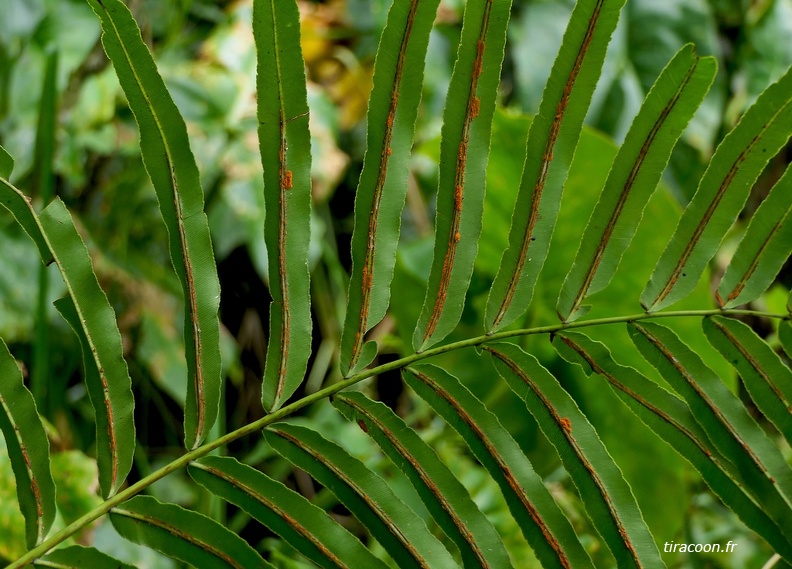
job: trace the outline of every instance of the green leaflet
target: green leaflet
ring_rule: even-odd
[[[647,96],[627,135],[613,163],[605,186],[585,229],[575,261],[563,284],[558,302],[558,315],[564,321],[572,321],[586,313],[589,307],[581,306],[584,298],[608,286],[635,233],[649,199],[654,192],[674,146],[708,91],[715,76],[717,64],[713,57],[696,57],[694,45],[688,44],[679,51],[662,72]]]
[[[788,97],[792,88],[792,68],[780,80],[767,88],[718,147],[701,180],[695,195],[683,213],[673,237],[662,255],[641,296],[641,303],[647,311],[659,310],[687,296],[695,287],[702,273],[745,203],[752,185],[767,163],[784,145],[792,132],[792,100]]]
[[[772,422],[789,443],[792,443],[792,371],[786,367],[778,356],[749,326],[735,319],[714,316],[703,320],[702,325],[705,334],[710,342],[738,372],[753,401],[768,420]]]
[[[661,567],[665,565],[627,482],[591,424],[572,398],[551,374],[532,356],[510,343],[485,344],[484,349],[492,355],[496,368],[515,394],[522,399],[557,452],[576,486],[590,518],[616,559],[618,567]]]
[[[96,345],[105,341],[102,336],[89,339],[81,323],[81,319],[71,298],[67,297],[55,301],[55,307],[77,336],[81,345],[84,374],[84,379],[94,411],[96,424],[97,464],[103,494],[108,496],[116,492],[131,468],[134,453],[135,439],[135,429],[133,411],[134,401],[130,383],[114,381],[104,372],[100,373],[99,354]],[[120,334],[118,337],[120,349]]]
[[[632,368],[616,363],[605,345],[579,333],[566,332],[553,338],[553,345],[561,356],[571,363],[580,365],[588,375],[596,373],[606,380],[625,404],[650,428],[696,468],[704,480],[726,505],[734,511],[746,525],[763,537],[776,550],[792,560],[792,545],[789,538],[784,535],[791,527],[789,511],[773,488],[766,496],[769,500],[767,510],[783,523],[777,523],[750,497],[740,485],[738,472],[732,463],[717,451],[707,436],[696,422],[689,408],[679,399]]]
[[[30,237],[36,245],[43,263],[48,266],[54,259],[48,244],[41,231],[36,213],[32,206],[31,199],[12,185],[5,179],[0,176],[0,204],[8,210],[13,216],[17,222]]]
[[[210,456],[193,463],[187,468],[193,479],[212,493],[237,506],[279,535],[297,551],[322,567],[355,569],[360,567],[385,569],[386,565],[376,558],[353,536],[322,510],[297,493],[260,472],[231,458]]]
[[[4,437],[15,479],[19,506],[25,520],[26,545],[31,548],[43,540],[51,527],[56,515],[55,486],[50,467],[49,442],[31,393],[24,385],[24,380],[15,360],[9,351],[4,341],[0,338],[0,428]]]
[[[276,451],[293,464],[308,473],[335,495],[370,532],[401,568],[433,567],[457,567],[451,556],[441,543],[429,532],[424,522],[392,492],[385,481],[337,445],[325,439],[317,432],[308,428],[282,423],[267,428],[264,432],[265,439]]]
[[[14,161],[10,154],[0,145],[0,178],[8,179],[11,175],[14,165]]]
[[[94,364],[86,364],[86,379],[93,388],[91,395],[97,418],[97,441],[99,448],[100,485],[104,496],[109,497],[117,492],[130,470],[135,446],[135,435],[133,419],[134,400],[131,389],[131,381],[122,350],[121,339],[113,311],[95,276],[89,254],[73,223],[71,216],[62,201],[58,197],[37,217],[28,199],[18,190],[0,178],[0,194],[4,204],[12,213],[23,228],[37,244],[43,262],[56,260],[72,301],[62,301],[58,308],[67,311],[64,315],[80,338],[85,350],[89,350]]]
[[[37,560],[32,564],[36,567],[47,567],[61,569],[134,569],[132,566],[122,562],[94,548],[76,545],[66,547],[57,549]]]
[[[509,234],[508,247],[504,253],[487,302],[485,326],[490,333],[506,326],[524,313],[530,303],[536,281],[546,258],[561,199],[561,194],[581,131],[583,121],[599,76],[607,47],[618,20],[620,10],[626,0],[580,0],[575,6],[560,49],[544,92],[538,113],[531,125],[526,146],[526,158]]]
[[[593,568],[591,560],[578,540],[572,527],[515,441],[490,411],[451,374],[435,366],[423,365],[409,368],[402,374],[405,380],[418,395],[430,404],[441,417],[463,437],[473,454],[500,486],[512,513],[540,562],[547,568]]]
[[[778,336],[782,347],[787,356],[792,359],[792,322],[785,320],[779,323],[778,328]],[[792,386],[782,384],[782,388],[784,391],[786,401],[792,401]]]
[[[341,371],[346,376],[355,373],[369,364],[376,355],[376,344],[363,342],[365,334],[383,318],[388,307],[397,247],[399,240],[401,215],[407,190],[408,163],[410,158],[418,106],[420,102],[427,47],[439,0],[402,0],[393,2],[377,53],[367,120],[367,146],[355,200],[355,224],[352,239],[352,270],[349,283],[347,308],[341,343]]]
[[[769,287],[792,252],[792,167],[787,167],[785,174],[773,187],[754,215],[719,285],[716,295],[719,305],[725,308],[732,308],[749,302],[755,299]]]
[[[333,405],[350,420],[355,421],[375,440],[385,454],[404,472],[418,492],[427,508],[444,532],[459,548],[464,566],[468,568],[490,568],[495,569],[512,566],[511,561],[497,532],[475,504],[466,490],[428,445],[392,411],[386,405],[371,400],[361,393],[347,392],[333,398]]]
[[[792,502],[792,471],[781,454],[722,381],[669,329],[653,323],[631,323],[629,330],[631,338],[645,359],[658,370],[661,374],[689,405],[697,420],[703,427],[719,450],[735,464],[751,489],[765,487],[768,480],[779,491],[787,509]]]
[[[170,253],[174,268],[182,286],[185,302],[184,334],[188,372],[188,389],[185,406],[185,447],[194,449],[205,439],[217,418],[221,381],[218,314],[220,291],[198,170],[190,148],[185,124],[158,71],[151,54],[141,38],[139,29],[128,8],[119,0],[87,0],[101,21],[103,46],[113,64],[139,127],[142,157],[156,192],[162,216],[168,229]]]
[[[272,568],[246,541],[225,527],[203,515],[169,503],[162,503],[152,497],[143,495],[134,497],[111,510],[109,516],[113,525],[120,535],[128,540],[148,547],[173,558],[203,569],[239,569]]]
[[[116,493],[123,483],[131,468],[135,445],[135,432],[133,418],[134,401],[128,369],[123,356],[121,337],[113,310],[95,276],[88,250],[76,230],[70,214],[60,198],[56,198],[41,214],[39,218],[42,230],[54,255],[73,303],[61,302],[58,308],[76,332],[92,362],[85,361],[86,380],[96,414],[99,475],[102,493],[106,499]]]
[[[276,410],[298,388],[304,376],[311,347],[310,287],[308,265],[308,248],[310,236],[311,186],[310,166],[311,158],[306,87],[299,32],[299,12],[295,0],[254,0],[253,28],[258,59],[257,76],[259,137],[265,187],[265,238],[269,261],[269,287],[273,300],[270,306],[270,330],[263,384],[262,399],[265,409]]]
[[[512,0],[470,0],[466,5],[461,39],[449,87],[442,126],[433,259],[424,302],[413,336],[413,347],[420,352],[442,340],[453,330],[461,317],[477,251],[481,232],[484,194],[492,124]]]

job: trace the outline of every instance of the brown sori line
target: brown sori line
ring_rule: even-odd
[[[407,460],[440,503],[444,511],[448,514],[455,526],[468,543],[480,565],[485,568],[491,567],[464,521],[458,516],[444,495],[431,478],[422,465],[401,443],[392,431],[377,418],[355,402],[343,398],[343,403],[348,405],[374,424],[401,456]],[[368,434],[369,430],[363,420],[358,420],[361,429]]]
[[[779,389],[774,381],[770,377],[760,363],[756,359],[750,351],[746,349],[743,345],[724,324],[714,319],[710,320],[747,361],[762,378],[767,385],[784,405],[791,414],[792,412],[792,407],[787,403],[784,395]]]
[[[411,541],[403,534],[401,530],[381,507],[378,503],[372,500],[370,494],[366,492],[353,480],[347,474],[344,470],[339,468],[331,461],[311,447],[306,445],[298,438],[291,434],[278,429],[270,429],[271,432],[290,442],[311,459],[321,464],[351,488],[387,527],[390,532],[422,567],[426,569],[431,569]]]
[[[542,533],[545,540],[556,554],[561,565],[566,569],[573,569],[570,562],[557,538],[554,536],[519,482],[515,479],[511,469],[504,461],[497,449],[473,419],[459,403],[457,399],[430,377],[411,368],[409,372],[433,391],[451,406],[454,411],[471,430],[487,450],[502,472],[507,483],[522,504],[537,527]]]
[[[43,507],[38,484],[32,473],[32,463],[28,452],[25,445],[20,441],[18,441],[30,476],[30,487],[35,497],[37,516],[39,520],[37,523],[41,532],[41,527],[40,520],[43,515]]]
[[[17,434],[17,441],[24,458],[30,479],[30,487],[35,497],[37,514],[38,520],[37,524],[39,528],[39,538],[43,527],[42,529],[40,521],[43,515],[43,509],[41,496],[39,487],[32,470],[32,463],[28,453],[26,447],[19,438]],[[4,398],[0,395],[0,404],[7,412],[7,416],[11,417],[8,407]],[[19,428],[12,422],[15,431],[19,434]]]
[[[118,456],[117,441],[115,432],[114,415],[114,411],[111,402],[109,391],[109,386],[103,368],[98,369],[100,379],[102,386],[104,403],[106,410],[108,422],[107,428],[111,451],[112,468],[111,475],[111,492],[115,491],[118,478]]]
[[[372,203],[372,207],[369,216],[367,245],[361,282],[361,305],[351,360],[349,366],[351,370],[358,361],[363,338],[368,329],[368,319],[373,281],[374,257],[378,224],[379,212],[385,184],[389,159],[392,154],[391,144],[396,113],[398,104],[403,72],[406,60],[406,53],[415,19],[419,0],[412,0],[408,14],[404,33],[402,39],[391,94],[391,102],[386,121],[386,129],[381,151],[379,167]]]
[[[205,419],[205,403],[202,350],[202,339],[200,333],[199,310],[195,288],[194,274],[189,252],[189,245],[185,230],[181,205],[179,198],[179,187],[173,163],[168,153],[166,151],[166,159],[170,166],[171,176],[171,182],[181,245],[181,255],[186,277],[186,288],[185,295],[189,302],[190,310],[190,324],[192,329],[193,343],[195,350],[195,380],[194,384],[196,405],[196,436],[194,444],[201,438]]]
[[[562,417],[549,399],[517,364],[506,355],[489,346],[483,346],[486,350],[498,358],[517,377],[527,386],[531,389],[554,420],[558,424],[567,440],[572,447],[579,462],[589,474],[609,512],[610,516],[622,537],[624,544],[639,567],[641,566],[639,557],[630,539],[606,488],[598,472],[590,462],[578,442],[572,434],[572,425],[570,419]]]
[[[137,520],[159,529],[161,529],[172,535],[196,546],[222,560],[232,567],[240,569],[246,569],[235,561],[234,557],[228,555],[219,550],[207,543],[196,538],[190,533],[184,531],[160,519],[145,514],[141,514],[120,508],[116,508],[111,511],[119,515],[123,515]]]
[[[205,470],[220,479],[235,487],[273,511],[277,515],[283,519],[293,530],[312,544],[326,557],[335,563],[338,567],[348,567],[343,561],[327,548],[321,540],[317,539],[313,532],[308,530],[274,502],[247,485],[238,480],[215,468],[203,465],[197,467]]]
[[[589,266],[584,280],[575,297],[570,314],[579,306],[589,289],[600,264],[605,250],[628,199],[630,192],[648,154],[650,148],[667,118],[678,102],[682,94],[689,83],[698,65],[698,57],[685,77],[672,100],[667,104],[654,124],[640,151],[637,159],[625,183],[624,188],[619,197],[614,213],[606,226],[602,237],[598,244],[595,254]]]
[[[293,185],[292,172],[286,168],[287,158],[286,154],[287,144],[285,129],[285,119],[281,105],[279,121],[280,138],[279,159],[279,178],[280,182],[279,201],[278,236],[278,275],[280,299],[282,311],[282,320],[279,335],[280,344],[277,383],[274,400],[275,404],[281,397],[284,389],[288,367],[291,333],[288,276],[288,262],[286,252],[287,242],[287,192]]]
[[[755,136],[733,164],[720,186],[714,198],[708,206],[702,220],[696,228],[692,237],[686,245],[669,278],[664,287],[652,303],[650,307],[665,299],[674,287],[706,227],[734,178],[737,174],[742,164],[767,129],[773,124],[775,119],[791,104],[787,101],[773,116],[768,122],[764,124],[760,132]]]
[[[774,226],[772,230],[762,243],[758,251],[748,268],[727,298],[727,302],[736,299],[747,284],[748,281],[757,269],[763,253],[769,246],[773,238],[780,230],[786,220],[786,216]],[[721,307],[725,304],[718,293],[716,291],[716,297]]]
[[[513,299],[526,259],[534,228],[539,216],[539,207],[547,176],[553,157],[553,153],[572,91],[584,59],[593,37],[603,4],[605,0],[599,0],[590,18],[584,38],[564,88],[562,97],[557,105],[555,115],[543,154],[539,175],[534,186],[531,203],[529,219],[520,249],[516,266],[510,278],[506,293],[493,322],[493,327],[498,326],[503,319],[507,310]]]
[[[480,98],[476,95],[479,79],[483,71],[486,36],[488,32],[492,6],[492,2],[487,2],[482,18],[482,22],[476,46],[476,51],[463,126],[462,139],[458,148],[455,173],[453,210],[447,245],[435,302],[424,333],[423,341],[426,342],[434,333],[440,320],[447,297],[448,289],[450,285],[457,247],[461,239],[460,225],[464,195],[465,172],[468,146],[472,122],[478,115],[480,111]]]
[[[766,469],[763,463],[754,452],[750,445],[745,442],[734,430],[731,424],[716,405],[712,402],[696,380],[689,373],[687,369],[682,366],[660,340],[643,327],[636,323],[632,324],[644,335],[678,372],[689,386],[693,389],[717,418],[737,444],[748,454],[751,459],[761,472],[770,477],[770,473]]]

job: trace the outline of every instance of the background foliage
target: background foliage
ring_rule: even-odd
[[[15,184],[36,189],[36,200],[53,190],[67,203],[91,252],[99,279],[116,311],[135,389],[138,444],[131,479],[138,479],[181,454],[185,362],[181,340],[180,287],[169,267],[166,235],[151,184],[142,165],[136,125],[99,42],[99,22],[82,0],[6,0],[0,31],[0,142],[16,158]],[[269,302],[266,253],[261,238],[264,226],[263,181],[256,134],[255,61],[249,1],[133,0],[129,3],[184,118],[200,170],[221,284],[221,344],[227,378],[217,433],[260,417]],[[720,63],[715,84],[675,150],[660,191],[651,200],[646,218],[667,220],[689,200],[714,148],[758,94],[792,64],[792,0],[630,0],[609,49],[567,187],[549,258],[524,325],[555,323],[555,296],[572,261],[585,223],[616,150],[648,90],[668,60],[685,43],[695,41],[700,55],[714,55]],[[313,352],[302,394],[339,378],[337,353],[346,295],[354,195],[365,148],[365,113],[377,43],[390,4],[387,0],[300,1],[312,133],[313,229],[309,254],[314,304]],[[93,411],[80,378],[79,344],[50,302],[63,294],[64,286],[54,266],[42,273],[34,246],[8,215],[0,223],[0,335],[30,371],[38,408],[49,423],[58,487],[58,528],[97,504]],[[693,470],[630,413],[610,391],[597,390],[541,340],[529,336],[522,343],[571,390],[631,484],[653,534],[667,541],[740,542],[734,555],[666,555],[669,567],[759,567],[772,552],[715,499]],[[515,2],[493,134],[481,245],[461,325],[451,340],[477,334],[500,254],[506,245],[511,207],[519,181],[525,138],[574,2],[562,0]],[[411,352],[412,323],[417,320],[430,265],[441,116],[461,28],[463,0],[443,0],[432,35],[410,175],[394,284],[400,299],[373,335],[382,343],[378,364]],[[573,520],[597,566],[607,566],[609,554],[588,526],[578,496],[550,447],[519,401],[496,377],[488,359],[457,351],[433,360],[455,374],[501,417]],[[455,435],[405,390],[397,373],[383,374],[371,390],[411,424],[420,425],[484,512],[493,518],[509,549],[530,568],[533,558],[495,485]],[[150,494],[227,520],[229,527],[263,548],[277,567],[304,567],[306,561],[239,511],[228,510],[177,472],[151,487]],[[644,225],[630,247],[645,254],[630,256],[598,303],[616,313],[635,313],[635,300],[674,228],[660,222],[654,228]],[[311,424],[385,476],[402,499],[422,510],[412,488],[361,432],[324,403],[308,410]],[[333,506],[333,496],[254,437],[236,441],[228,451],[298,490],[320,506]],[[8,460],[0,447],[0,559],[13,559],[26,550]],[[41,82],[52,53],[57,53],[55,147],[52,181],[39,173],[47,152],[34,144],[45,85]],[[137,567],[172,567],[172,561],[119,539],[110,523],[101,523],[79,538]],[[681,324],[676,330],[741,394],[736,375],[694,329],[698,324]],[[755,188],[747,213],[754,209],[790,162],[790,149],[773,159]],[[777,285],[761,301],[766,309],[783,311],[792,271],[784,269]],[[679,307],[712,305],[708,282]],[[629,341],[624,330],[597,331],[612,347]],[[346,510],[334,505],[334,515],[354,532],[362,531]],[[742,227],[729,236],[725,250],[736,247]],[[36,330],[37,314],[46,314],[47,327]],[[40,281],[47,281],[47,303],[38,294]],[[631,366],[649,368],[635,353]]]

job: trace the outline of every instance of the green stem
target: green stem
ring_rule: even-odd
[[[189,452],[123,490],[53,535],[9,565],[5,569],[19,569],[44,554],[114,508],[169,474],[187,466],[191,462],[237,439],[255,432],[292,414],[301,409],[335,394],[364,380],[385,372],[403,368],[413,363],[441,354],[494,341],[515,337],[559,332],[565,330],[611,324],[625,323],[649,319],[692,317],[703,317],[715,315],[747,315],[767,318],[790,319],[790,314],[778,314],[752,310],[732,310],[711,309],[707,310],[687,310],[646,313],[588,320],[500,332],[475,337],[451,343],[417,353],[365,370],[309,395],[257,420],[224,435]]]

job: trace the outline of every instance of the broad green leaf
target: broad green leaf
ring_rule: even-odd
[[[403,374],[406,382],[422,398],[453,428],[462,436],[474,455],[499,485],[513,515],[540,562],[547,568],[593,568],[591,560],[578,540],[570,523],[552,497],[516,442],[502,426],[496,417],[468,390],[456,378],[440,368],[428,364],[408,368]]]
[[[320,566],[330,568],[339,567],[353,569],[360,567],[385,568],[384,564],[376,558],[353,536],[322,510],[297,493],[262,473],[229,457],[217,457],[211,456],[192,463],[187,469],[194,480],[214,494],[235,505],[279,535],[297,551]]]
[[[792,88],[792,68],[779,81],[767,88],[718,147],[701,180],[697,191],[685,210],[674,233],[641,296],[641,303],[647,311],[657,311],[687,296],[696,286],[700,276],[718,249],[724,236],[734,222],[746,201],[753,184],[768,162],[784,146],[792,131],[792,99],[788,96]]]
[[[558,301],[558,313],[563,321],[572,321],[588,312],[588,307],[580,305],[587,296],[605,288],[610,282],[620,263],[621,258],[634,236],[646,206],[670,157],[673,148],[712,84],[717,66],[715,58],[697,58],[693,44],[688,44],[679,51],[664,70],[647,96],[626,137],[613,163],[605,186],[588,222],[574,263],[564,282]]]
[[[220,289],[208,225],[198,169],[190,147],[185,124],[160,75],[130,11],[120,0],[87,0],[101,21],[103,46],[112,63],[139,127],[141,153],[158,198],[161,213],[168,231],[171,260],[182,287],[185,304],[184,334],[188,371],[188,388],[185,405],[185,447],[196,448],[205,439],[217,418],[221,381],[221,367],[218,312],[220,299]]]
[[[792,444],[792,373],[768,344],[764,341],[747,325],[732,318],[714,316],[703,320],[702,324],[704,332],[711,343],[738,372],[753,401],[768,420],[773,423],[790,444]]]
[[[792,167],[787,167],[785,174],[773,187],[768,195],[756,211],[719,285],[716,295],[719,304],[725,308],[732,308],[752,301],[769,288],[792,252]]]
[[[311,185],[310,165],[311,161],[306,84],[300,41],[299,12],[295,0],[254,0],[253,27],[258,61],[257,76],[259,135],[261,158],[264,171],[265,223],[264,234],[268,252],[269,286],[273,301],[270,306],[270,329],[262,393],[263,406],[270,411],[278,408],[299,386],[304,376],[311,347],[311,333],[310,288],[308,266],[308,249],[310,237]]]
[[[495,331],[507,325],[524,313],[530,303],[536,282],[546,258],[561,199],[561,194],[576,148],[585,116],[600,73],[608,43],[617,23],[624,0],[581,0],[575,6],[560,49],[544,92],[538,113],[531,125],[526,146],[526,157],[509,233],[508,248],[504,253],[487,302],[485,325],[488,331]]]
[[[765,489],[770,490],[761,497],[766,498],[762,503],[768,504],[765,510],[752,499],[741,484],[741,477],[735,466],[718,451],[696,421],[688,407],[677,397],[645,377],[633,368],[616,363],[605,345],[580,333],[564,332],[553,337],[553,345],[561,356],[571,363],[579,364],[588,375],[596,373],[608,382],[618,396],[642,421],[692,465],[721,500],[738,515],[745,524],[764,538],[774,549],[792,559],[792,543],[786,535],[792,527],[792,516],[775,489],[770,487],[769,479],[761,490],[758,486],[754,490],[760,493]]]
[[[699,423],[705,430],[721,453],[734,463],[746,479],[749,488],[761,488],[768,479],[779,491],[788,509],[792,503],[792,471],[779,451],[767,437],[735,396],[712,370],[669,329],[657,324],[644,322],[630,324],[631,338],[645,359],[654,366],[687,403]]]
[[[31,199],[11,184],[4,178],[0,176],[0,204],[8,210],[13,216],[17,222],[36,244],[43,263],[48,266],[54,259],[48,244],[42,233]]]
[[[247,542],[230,530],[204,515],[183,508],[174,504],[162,503],[150,496],[136,496],[111,510],[109,516],[114,527],[125,539],[151,548],[167,556],[203,569],[238,569],[273,568]]]
[[[500,79],[508,23],[512,0],[470,0],[466,5],[461,38],[449,87],[442,127],[433,260],[423,306],[413,337],[413,347],[420,352],[442,340],[456,327],[462,313],[481,234],[483,205],[493,116]]]
[[[14,165],[14,161],[10,154],[0,145],[0,178],[6,179],[10,178]]]
[[[132,466],[135,445],[134,402],[128,368],[123,356],[122,342],[114,312],[94,273],[88,250],[77,232],[70,214],[60,198],[56,198],[40,215],[39,221],[62,275],[72,302],[63,302],[58,307],[83,343],[83,353],[93,361],[85,361],[86,379],[96,416],[97,436],[97,455],[102,493],[107,498],[116,493],[123,483]]]
[[[556,449],[579,492],[591,520],[616,559],[618,567],[664,567],[660,553],[638,507],[629,485],[592,426],[573,399],[550,373],[532,356],[510,343],[487,344],[484,349],[492,355],[496,368],[512,389],[524,402],[546,436]]]
[[[122,562],[94,548],[76,545],[66,547],[57,549],[40,558],[32,564],[36,567],[46,567],[60,569],[134,569],[133,566]]]
[[[131,468],[135,442],[134,436],[135,430],[133,411],[134,400],[130,382],[116,381],[104,371],[99,359],[100,351],[103,357],[108,346],[97,350],[97,345],[107,342],[104,336],[87,336],[96,332],[93,325],[87,333],[82,324],[82,320],[71,297],[64,297],[55,302],[56,308],[78,337],[82,351],[84,379],[94,411],[96,426],[97,463],[103,494],[109,495],[108,487],[114,494]],[[118,335],[119,345],[118,351],[120,354],[120,335]]]
[[[393,493],[384,480],[337,445],[324,438],[314,430],[290,424],[279,423],[264,430],[265,438],[272,448],[293,464],[308,473],[336,496],[339,500],[369,531],[401,568],[424,567],[457,567],[446,549],[429,531],[423,521]]]
[[[371,400],[361,393],[347,392],[333,398],[333,405],[349,419],[357,422],[365,432],[375,440],[385,454],[404,472],[418,492],[427,508],[438,524],[459,549],[465,568],[483,567],[496,569],[511,566],[511,562],[500,538],[494,528],[472,500],[467,491],[442,462],[434,451],[386,405]]]
[[[2,431],[16,482],[18,502],[25,521],[26,544],[30,549],[43,540],[51,527],[56,515],[55,488],[50,463],[49,442],[31,393],[24,385],[22,374],[4,341],[0,340],[0,430]]]
[[[374,69],[373,84],[368,113],[367,146],[355,200],[355,225],[352,238],[352,269],[349,284],[347,309],[341,343],[341,370],[344,375],[355,373],[370,363],[376,354],[376,344],[363,342],[365,334],[384,317],[389,303],[401,219],[407,188],[408,164],[411,152],[429,37],[439,2],[435,0],[393,1],[380,42]]]

